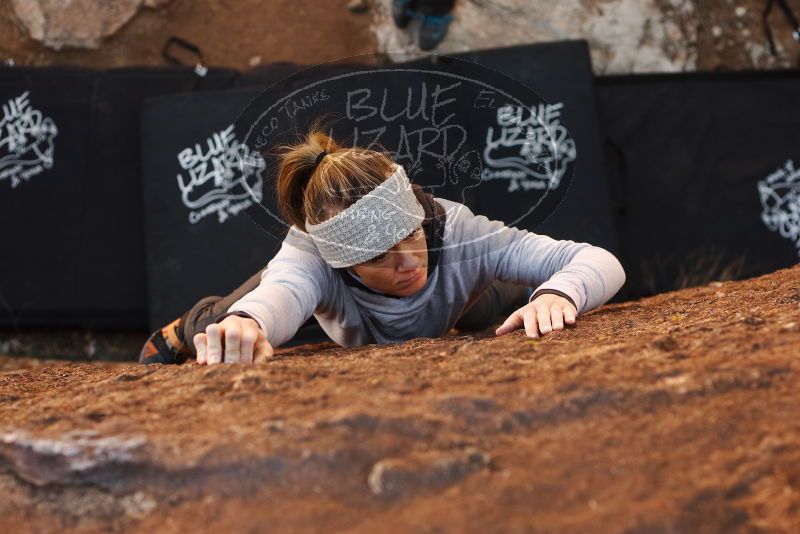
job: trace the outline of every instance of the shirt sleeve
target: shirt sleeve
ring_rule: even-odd
[[[298,238],[298,231],[293,226],[278,252],[263,271],[259,285],[231,305],[224,316],[237,312],[243,312],[254,319],[265,334],[267,341],[274,347],[279,346],[292,338],[297,331],[314,313],[324,300],[332,280],[332,269],[316,252],[315,247],[305,240]]]
[[[528,285],[534,288],[533,296],[538,291],[544,289],[556,290],[569,296],[575,304],[579,314],[598,307],[609,300],[620,290],[626,279],[624,269],[616,257],[605,249],[583,242],[568,240],[557,240],[545,235],[507,226],[501,221],[491,220],[482,215],[475,215],[464,204],[459,204],[456,211],[458,234],[454,241],[464,243],[466,248],[463,253],[470,262],[477,263],[485,274],[504,281]]]

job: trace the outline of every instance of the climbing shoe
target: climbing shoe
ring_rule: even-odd
[[[419,32],[419,45],[420,49],[427,51],[431,50],[437,47],[439,43],[443,40],[447,32],[450,23],[454,17],[450,14],[446,14],[441,16],[431,15],[423,15],[422,22]]]
[[[392,14],[395,25],[399,28],[405,28],[415,16],[415,8],[416,0],[392,0]]]
[[[151,334],[144,345],[139,356],[139,362],[143,364],[153,364],[157,363],[166,364],[180,364],[186,361],[192,354],[188,346],[179,334],[179,328],[180,318],[179,318]]]

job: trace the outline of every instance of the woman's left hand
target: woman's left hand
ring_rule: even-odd
[[[574,324],[578,312],[568,299],[551,293],[544,293],[528,304],[512,313],[508,318],[495,332],[498,336],[515,330],[524,326],[527,336],[537,338],[550,332],[563,329],[565,324]]]

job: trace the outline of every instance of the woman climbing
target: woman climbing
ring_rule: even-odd
[[[277,200],[283,216],[291,225],[279,251],[266,267],[227,297],[206,297],[176,321],[152,334],[139,357],[143,363],[179,363],[195,355],[199,364],[255,361],[271,356],[274,348],[288,341],[312,315],[332,340],[344,347],[398,342],[419,337],[438,337],[452,330],[482,330],[498,322],[505,314],[511,313],[495,332],[499,336],[522,327],[533,338],[573,325],[579,314],[598,307],[616,294],[625,281],[624,269],[612,253],[587,243],[553,239],[474,214],[466,205],[424,193],[384,151],[342,146],[315,127],[300,144],[279,146],[280,163],[276,185]]]

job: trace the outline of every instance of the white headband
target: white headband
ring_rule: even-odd
[[[310,224],[306,219],[306,230],[312,238],[324,259],[334,268],[347,267],[369,260],[385,252],[418,228],[424,218],[424,209],[416,198],[404,169],[401,165],[395,163],[395,170],[387,179],[347,208],[334,216],[318,224]]]

